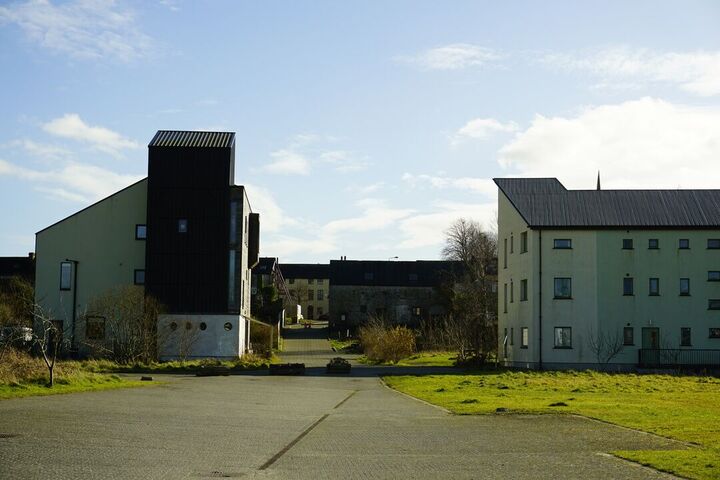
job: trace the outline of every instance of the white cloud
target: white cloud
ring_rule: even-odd
[[[670,52],[657,52],[647,49],[634,49],[627,47],[615,47],[602,49],[589,52],[572,54],[550,54],[542,58],[543,63],[563,70],[584,72],[600,78],[600,85],[611,85],[618,83],[635,87],[639,84],[660,83],[675,85],[690,93],[703,96],[720,95],[720,51]]]
[[[71,154],[71,152],[64,148],[54,145],[40,143],[27,139],[22,139],[11,142],[12,146],[20,147],[29,154],[38,157],[48,160],[55,160],[64,158],[68,158]]]
[[[60,169],[44,171],[30,169],[13,164],[0,159],[0,176],[5,175],[34,183],[37,190],[58,198],[87,203],[101,199],[141,179],[141,175],[132,175],[120,174],[95,166],[72,162],[67,164]]]
[[[297,225],[298,221],[287,216],[283,209],[279,205],[276,201],[271,191],[263,187],[246,183],[244,186],[247,191],[249,201],[253,212],[260,214],[261,232],[275,233],[281,231],[282,229]]]
[[[349,152],[341,150],[333,150],[321,153],[319,157],[320,161],[332,165],[336,171],[343,173],[350,173],[364,170],[369,166],[368,162],[354,158]]]
[[[468,122],[455,133],[452,140],[455,145],[465,139],[484,139],[489,137],[496,133],[512,133],[519,129],[518,125],[514,122],[502,123],[494,118],[478,118]]]
[[[324,225],[321,230],[322,234],[332,236],[345,233],[360,232],[367,232],[377,230],[388,227],[398,221],[412,214],[415,211],[411,209],[400,209],[387,207],[384,201],[375,199],[362,199],[355,204],[363,209],[363,213],[359,216],[336,220],[330,222]]]
[[[401,56],[396,58],[396,60],[414,65],[420,68],[428,70],[456,70],[476,66],[482,66],[500,59],[501,55],[493,49],[476,45],[464,43],[456,43],[429,49],[412,56]]]
[[[488,178],[464,177],[433,176],[424,174],[416,175],[406,173],[402,175],[402,180],[413,187],[418,187],[428,185],[437,189],[444,189],[451,188],[463,190],[467,190],[491,197],[495,196],[497,192],[497,188],[492,180]]]
[[[383,181],[365,185],[351,185],[346,188],[348,192],[361,195],[368,195],[376,192],[381,189],[386,185]]]
[[[271,153],[272,162],[262,168],[263,170],[272,174],[291,175],[295,174],[300,175],[307,175],[310,171],[310,162],[301,154],[295,151],[287,149],[281,149]]]
[[[276,235],[267,241],[262,240],[261,244],[262,256],[278,256],[281,262],[285,261],[294,254],[302,254],[304,255],[313,254],[317,255],[332,252],[338,249],[337,245],[329,238],[307,237],[308,238],[288,235]]]
[[[146,56],[152,50],[154,42],[150,37],[139,30],[132,12],[119,7],[114,0],[77,0],[56,4],[49,0],[26,0],[0,6],[0,24],[9,23],[17,25],[29,39],[42,47],[77,59],[88,60],[109,59],[130,62]]]
[[[550,118],[538,115],[527,130],[520,133],[499,151],[499,163],[514,175],[527,176],[556,176],[569,188],[593,188],[597,172],[601,171],[603,188],[718,188],[720,179],[720,108],[707,108],[678,105],[657,99],[644,98],[639,100],[587,108],[576,116]]]
[[[495,201],[477,204],[461,203],[442,201],[436,201],[433,206],[434,211],[411,216],[402,220],[399,226],[403,238],[396,248],[407,249],[442,245],[445,240],[446,231],[457,219],[462,218],[472,219],[481,223],[485,229],[492,230],[496,214],[497,206]]]
[[[141,147],[138,143],[124,137],[118,133],[104,127],[94,126],[90,126],[83,121],[78,114],[71,113],[52,120],[43,125],[43,129],[50,134],[61,137],[75,140],[81,142],[88,143],[98,150],[115,155],[119,155],[119,152],[124,149],[135,149]]]

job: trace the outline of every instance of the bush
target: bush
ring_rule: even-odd
[[[269,325],[264,325],[259,323],[253,322],[250,328],[250,340],[252,347],[254,353],[267,357],[269,357],[272,353],[272,348],[278,348],[278,334],[272,331],[273,327]],[[271,337],[272,335],[273,346],[270,345]]]
[[[389,362],[396,363],[400,360],[413,354],[415,350],[415,332],[404,326],[390,326],[380,319],[371,319],[368,324],[360,328],[359,333],[360,342],[363,347],[366,357],[373,362]]]
[[[45,364],[41,358],[34,357],[25,352],[10,347],[6,352],[0,364],[0,385],[7,385],[31,383],[44,383],[48,381],[48,370]],[[79,363],[69,361],[58,363],[55,368],[55,375],[58,377],[74,376],[80,372]]]

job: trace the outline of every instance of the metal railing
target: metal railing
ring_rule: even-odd
[[[658,368],[665,367],[716,367],[720,366],[720,350],[700,349],[638,349],[639,359],[638,363],[640,367]]]

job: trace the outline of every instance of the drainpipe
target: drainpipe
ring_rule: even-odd
[[[543,353],[542,346],[543,348],[542,334],[543,330],[542,321],[542,230],[539,230],[539,318],[539,330],[538,334],[539,344],[539,362],[538,366],[541,371],[543,368]]]
[[[76,345],[75,337],[76,333],[76,320],[77,298],[77,291],[78,267],[79,261],[66,258],[67,262],[73,262],[73,294],[72,317],[71,342],[71,352],[74,352]]]

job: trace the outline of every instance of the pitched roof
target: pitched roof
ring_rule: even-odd
[[[13,277],[14,276],[18,276],[28,278],[34,278],[35,270],[35,263],[33,255],[22,257],[0,257],[0,279]]]
[[[329,279],[329,264],[287,264],[280,264],[279,267],[283,277],[286,279]]]
[[[277,257],[260,257],[257,264],[252,268],[252,274],[270,274],[275,269],[278,259]]]
[[[330,261],[330,286],[348,285],[357,286],[372,286],[433,287],[441,284],[444,276],[460,271],[462,267],[461,262],[451,261],[373,261],[334,260]]]
[[[720,190],[567,190],[556,178],[495,178],[495,182],[531,228],[720,228]]]
[[[213,148],[229,148],[233,146],[235,141],[235,132],[220,132],[186,131],[159,130],[150,142],[148,147],[190,147]]]

